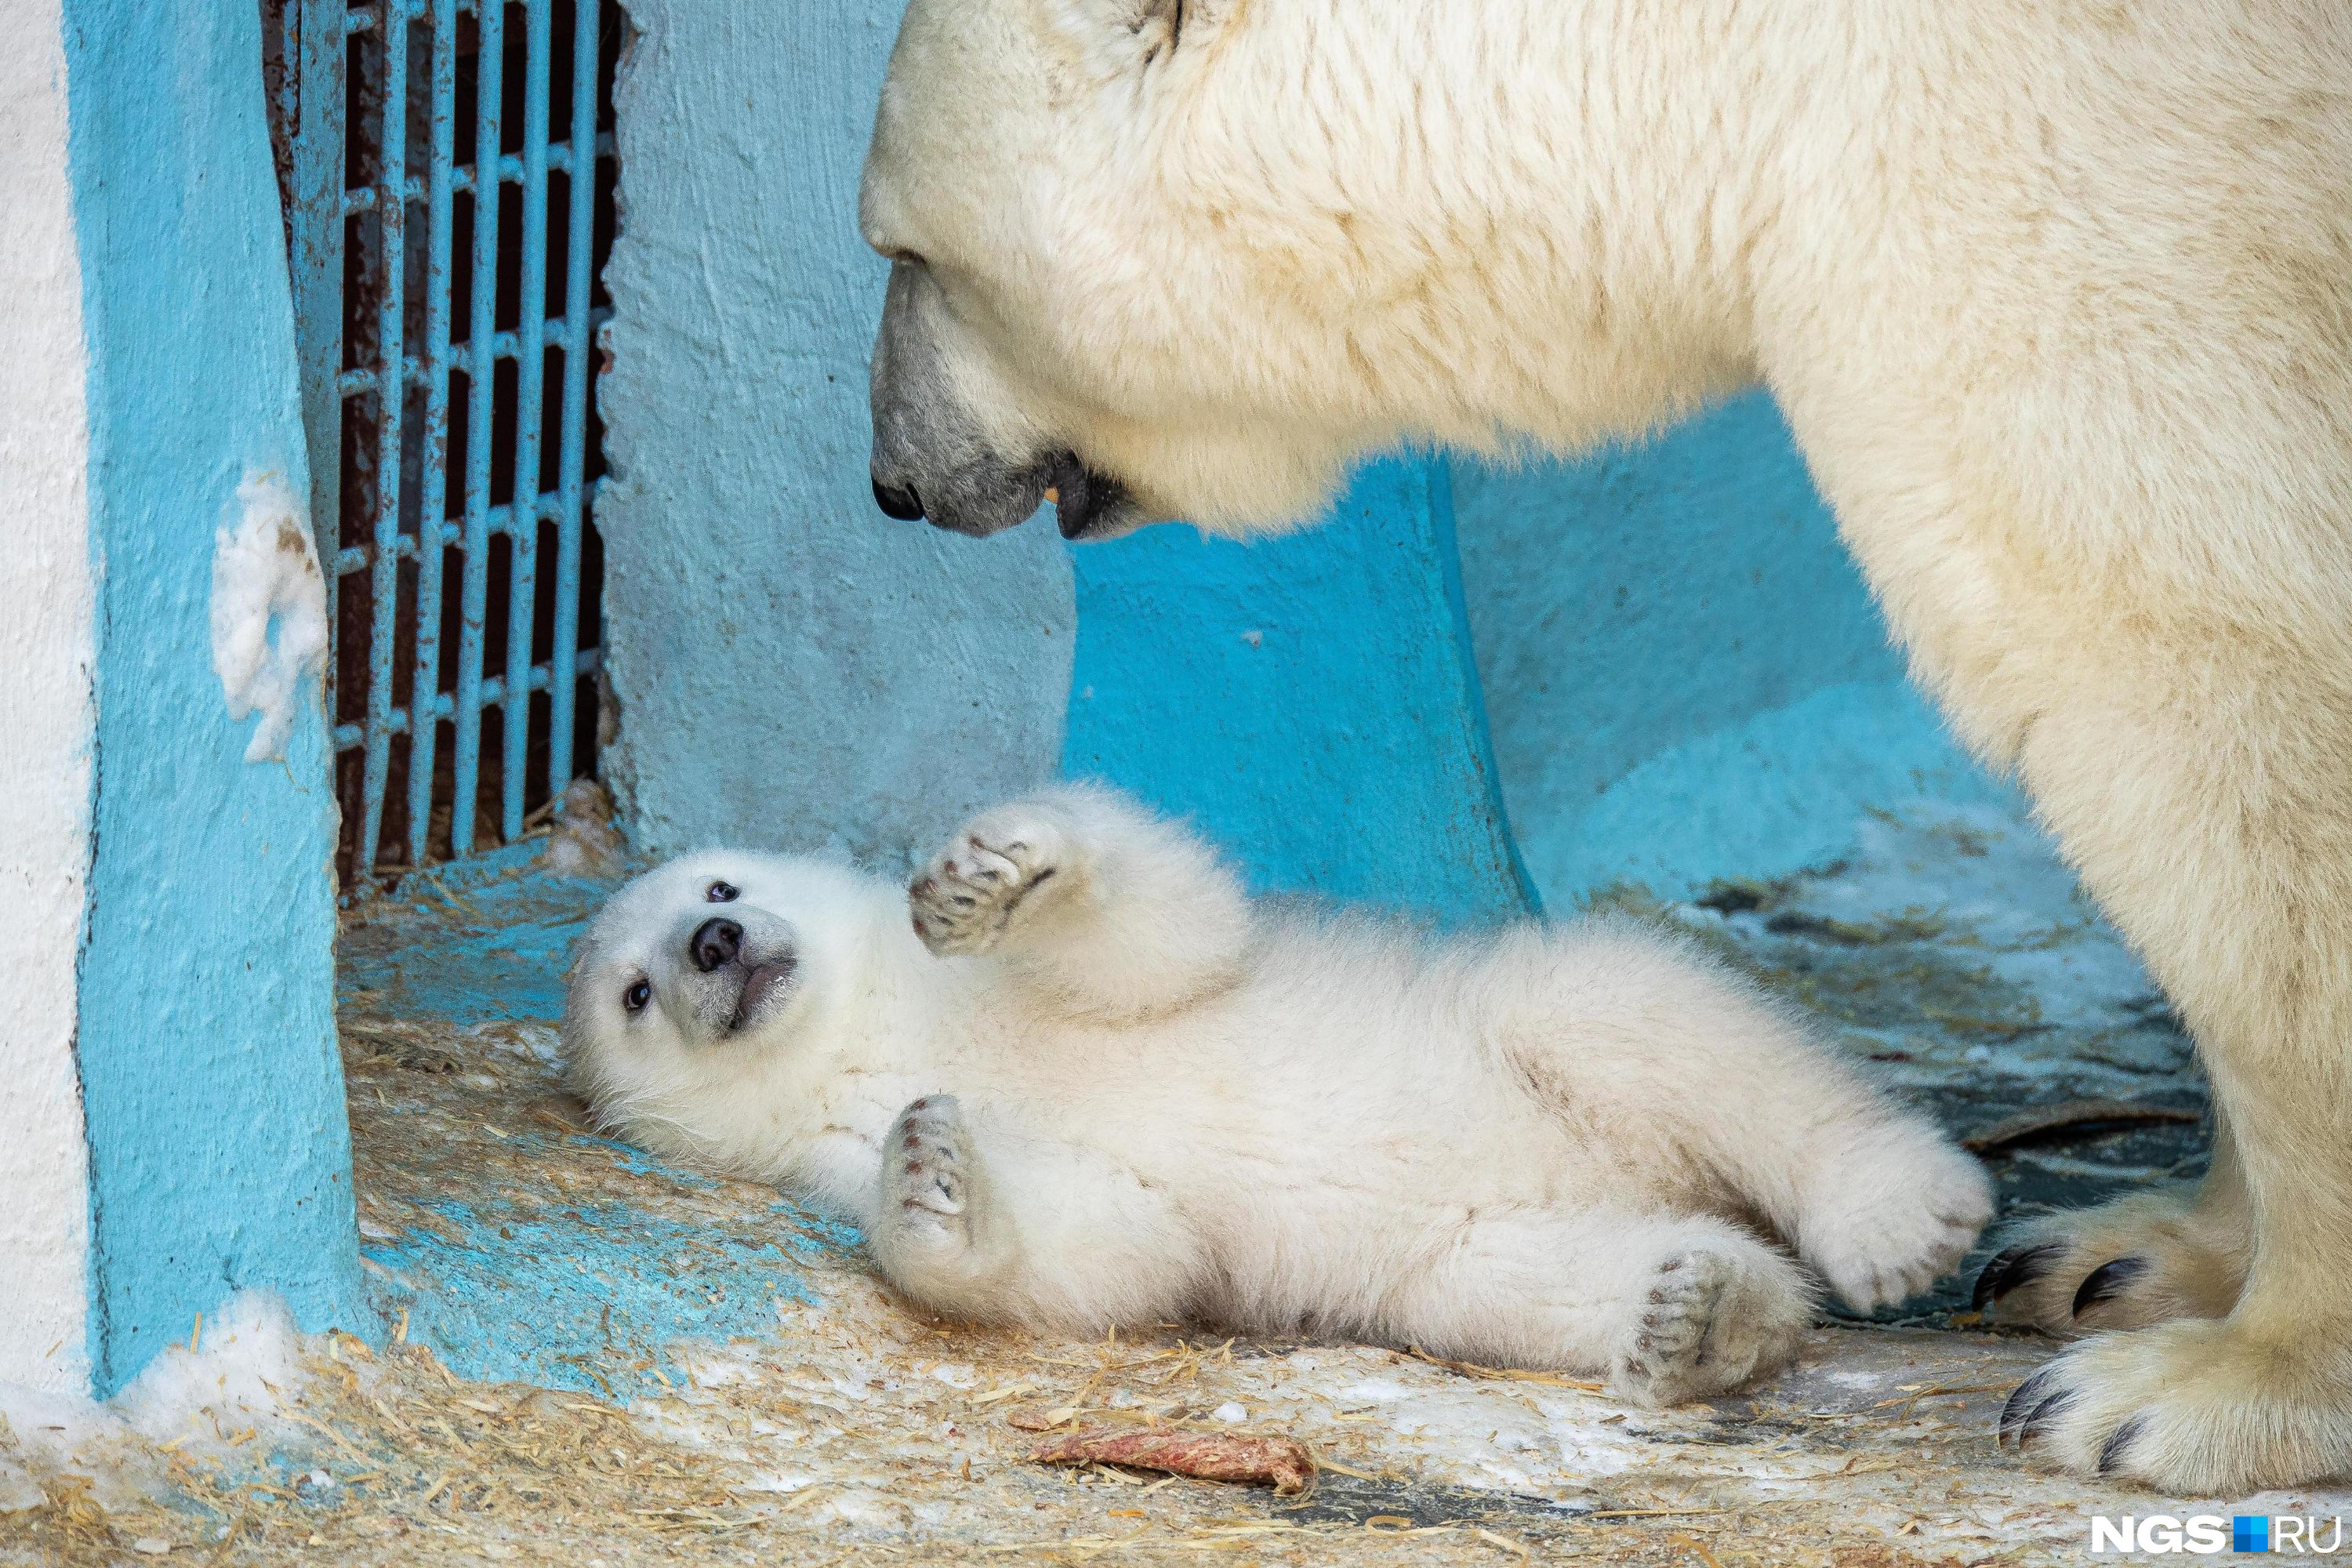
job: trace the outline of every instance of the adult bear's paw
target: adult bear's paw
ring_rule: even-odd
[[[2352,1347],[2257,1338],[2227,1321],[2180,1321],[2131,1332],[2097,1335],[2068,1348],[2014,1392],[2003,1412],[1999,1436],[2042,1465],[2074,1473],[2137,1482],[2173,1496],[2237,1495],[2352,1475]]]
[[[2137,1194],[2095,1208],[2042,1216],[2008,1234],[2003,1249],[1984,1267],[1975,1286],[1975,1306],[2005,1321],[2026,1323],[2062,1338],[2106,1330],[2140,1328],[2183,1318],[2221,1318],[2231,1312],[2244,1282],[2249,1238],[2243,1220],[2196,1207],[2193,1188]]]

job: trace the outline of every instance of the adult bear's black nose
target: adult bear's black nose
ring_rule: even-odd
[[[900,488],[887,485],[877,479],[872,481],[873,495],[878,507],[887,515],[898,521],[917,521],[924,518],[925,512],[919,492],[912,487]]]
[[[705,922],[696,930],[689,941],[689,954],[696,968],[702,973],[710,973],[735,960],[739,954],[744,932],[742,927],[731,919],[715,918]]]

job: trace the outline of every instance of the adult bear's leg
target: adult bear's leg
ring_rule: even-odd
[[[2136,542],[2076,531],[1999,483],[2005,454],[1841,463],[1836,442],[1809,442],[1864,564],[1920,669],[1978,749],[2015,766],[2071,861],[2179,1005],[2203,1051],[2237,1161],[2207,1185],[2206,1220],[2224,1226],[2240,1202],[2252,1227],[2244,1287],[2221,1317],[2187,1318],[2085,1340],[2063,1352],[2012,1402],[2008,1430],[2068,1468],[2127,1475],[2177,1494],[2233,1491],[2352,1472],[2352,596],[2291,528],[2259,552],[2214,535]],[[2150,1211],[2151,1241],[2168,1216]]]

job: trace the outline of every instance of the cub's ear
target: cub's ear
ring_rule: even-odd
[[[1094,50],[1111,50],[1148,64],[1169,56],[1202,37],[1231,0],[1054,0],[1053,7],[1071,29],[1086,38]]]

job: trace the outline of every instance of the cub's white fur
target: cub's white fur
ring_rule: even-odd
[[[1958,1261],[1990,1213],[1984,1173],[1924,1120],[1880,1097],[1782,1009],[1665,935],[1622,921],[1518,927],[1479,940],[1434,943],[1365,921],[1255,906],[1208,846],[1109,792],[1070,786],[1012,803],[971,822],[908,892],[826,861],[717,852],[688,856],[629,885],[599,917],[573,970],[564,1032],[573,1079],[604,1121],[652,1148],[791,1189],[863,1225],[885,1273],[910,1297],[948,1314],[1090,1330],[1190,1314],[1238,1327],[1346,1333],[1486,1362],[1599,1371],[1627,1398],[1661,1405],[1732,1386],[1786,1362],[1811,1317],[1811,1270],[1858,1310],[1909,1297]]]
[[[2207,1058],[2222,1130],[2206,1183],[2042,1225],[2014,1308],[2056,1330],[2130,1329],[2067,1350],[2014,1412],[2039,1455],[2180,1494],[2240,1493],[2352,1474],[2352,5],[2312,0],[912,0],[882,99],[863,199],[868,238],[896,260],[876,366],[877,482],[971,532],[1017,520],[1049,481],[1087,502],[1064,526],[1096,533],[1172,515],[1237,533],[1307,519],[1351,457],[1401,439],[1563,448],[1649,428],[1738,384],[1769,384],[1918,675],[1982,756],[2019,773],[2074,865],[2179,1005]]]

